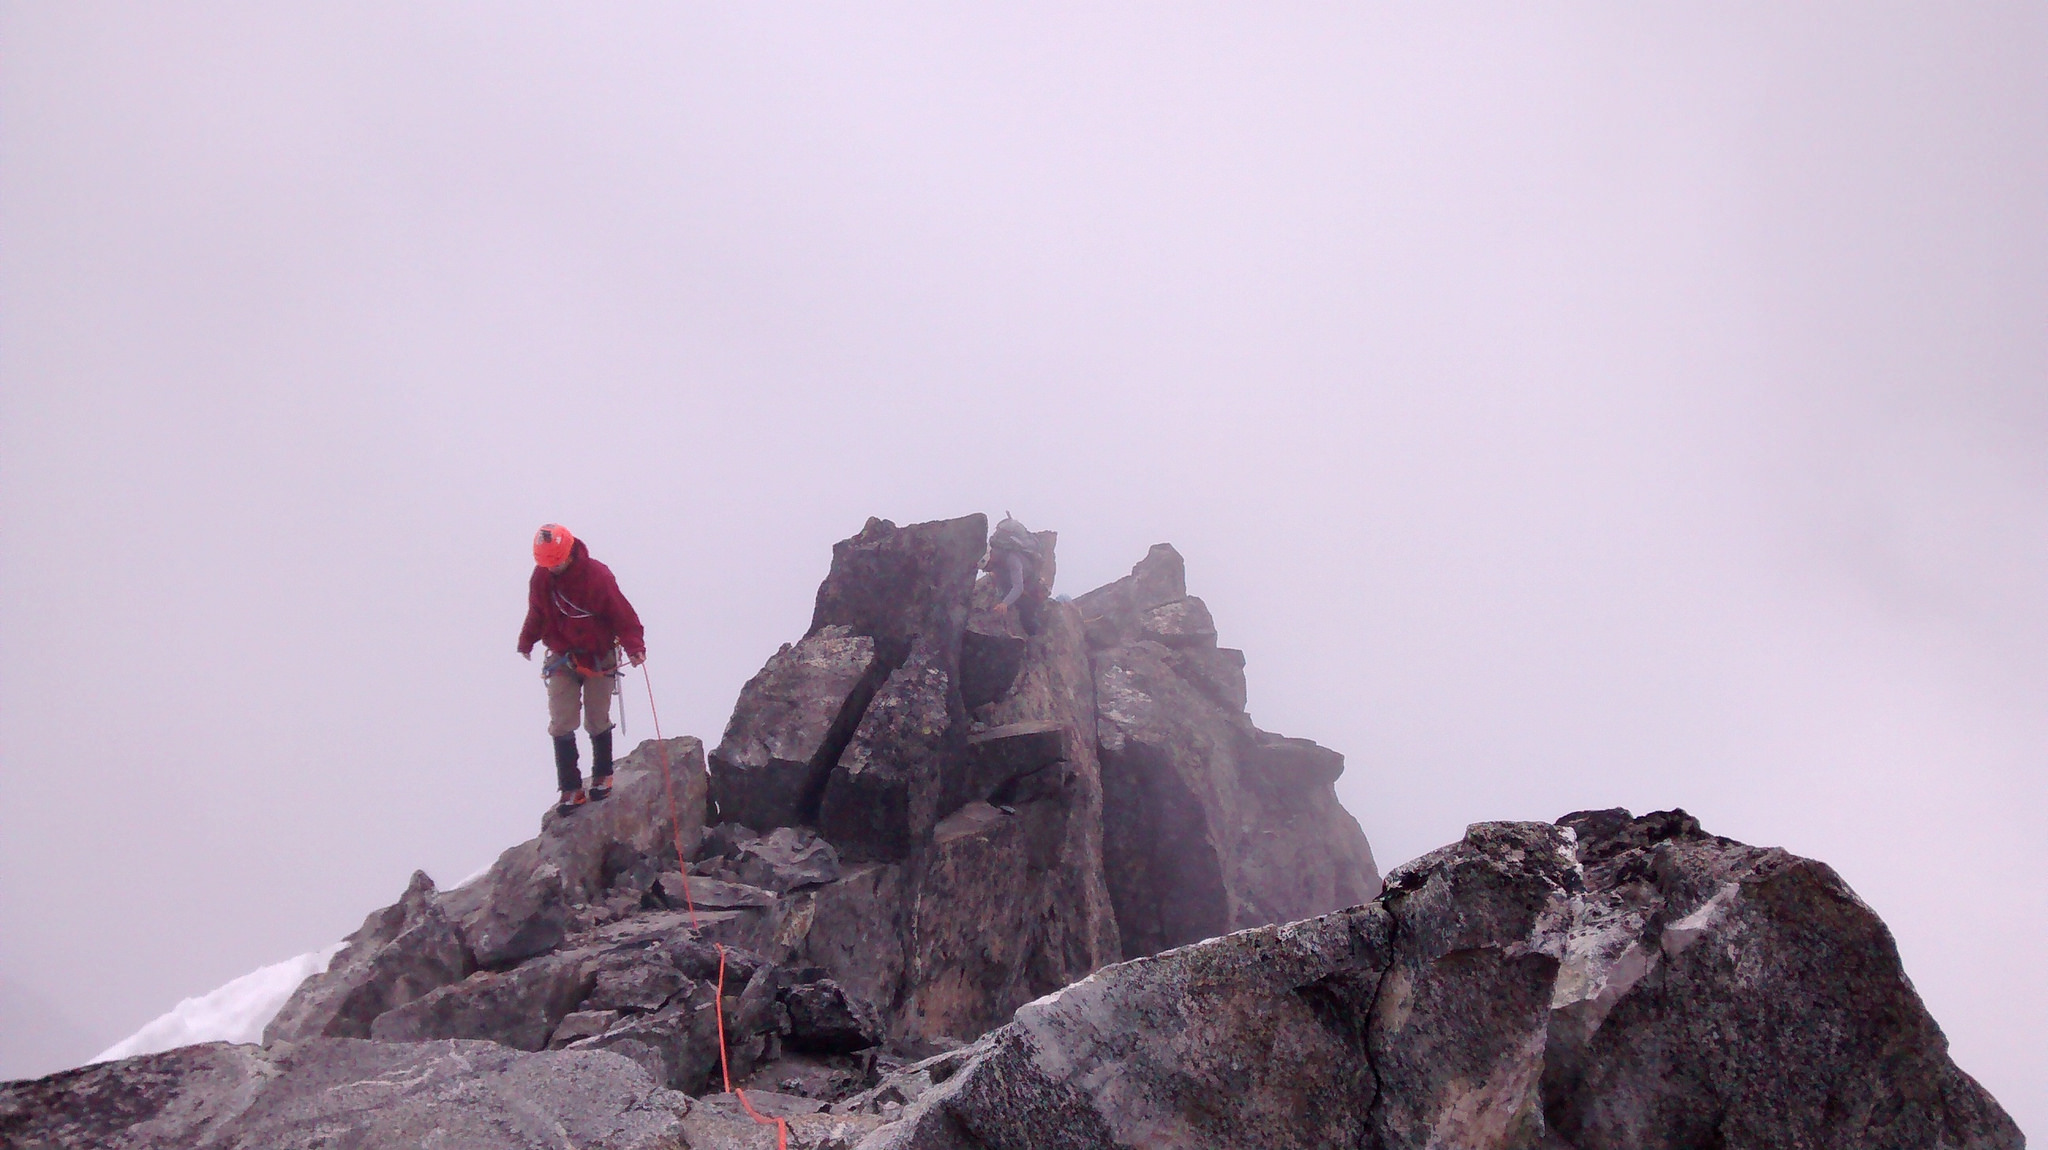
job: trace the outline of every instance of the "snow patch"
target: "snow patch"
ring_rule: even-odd
[[[216,1041],[259,1043],[264,1029],[306,979],[325,970],[345,943],[338,944],[263,967],[237,978],[204,995],[182,1000],[177,1006],[90,1060],[95,1063],[139,1056],[193,1044]]]
[[[459,882],[448,890],[458,890],[466,887],[489,874],[497,860],[493,859],[487,862]]]

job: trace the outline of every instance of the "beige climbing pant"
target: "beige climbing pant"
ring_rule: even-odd
[[[580,717],[584,730],[593,735],[609,731],[613,725],[610,719],[611,700],[615,681],[611,674],[601,673],[586,677],[564,664],[545,677],[549,708],[548,734],[554,738],[577,730]],[[608,672],[617,666],[617,656],[615,651],[597,661],[597,671]]]

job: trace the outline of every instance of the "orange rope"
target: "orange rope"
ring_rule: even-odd
[[[742,1090],[735,1089],[731,1081],[723,1016],[726,952],[722,944],[714,942],[719,958],[714,1007],[718,1039],[721,1073],[725,1090],[737,1097],[746,1113],[759,1125],[775,1125],[777,1132],[777,1150],[788,1150],[788,1133],[784,1119],[765,1117],[754,1109]],[[688,910],[693,931],[701,929],[690,888],[674,791],[671,764],[662,735],[649,674],[643,661],[641,665],[661,762],[669,815]]]

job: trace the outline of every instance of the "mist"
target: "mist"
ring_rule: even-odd
[[[1339,791],[1387,869],[1488,819],[1552,819],[1580,807],[1686,808],[1712,832],[1825,860],[1883,916],[1955,1055],[2037,1139],[2048,1135],[2044,806],[2048,705],[2048,11],[2038,6],[1728,5],[1700,15],[1623,6],[1399,6],[3,5],[0,15],[0,579],[0,754],[11,795],[0,829],[0,1078],[74,1065],[188,996],[346,935],[420,869],[451,885],[533,831],[553,792],[538,668],[514,654],[535,526],[565,522],[614,570],[648,627],[648,679],[628,680],[624,748],[661,729],[716,740],[742,682],[805,626],[833,544],[874,515],[904,523],[982,511],[1060,532],[1057,591],[1078,596],[1171,541],[1229,645],[1246,650],[1253,715],[1348,755]]]

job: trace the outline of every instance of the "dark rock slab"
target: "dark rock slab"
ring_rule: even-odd
[[[1215,647],[1217,640],[1217,633],[1213,618],[1202,600],[1192,595],[1139,612],[1137,620],[1138,630],[1143,638],[1159,642],[1170,647]]]
[[[549,1049],[558,1049],[576,1041],[605,1033],[626,1016],[619,1010],[586,1010],[574,1011],[565,1016],[557,1026],[549,1041]]]
[[[182,1132],[200,1130],[235,1113],[232,1097],[262,1085],[272,1065],[257,1047],[209,1043],[64,1071],[40,1079],[0,1083],[0,1145],[15,1150],[118,1150],[176,1144],[175,1137]]]
[[[598,970],[592,988],[582,1003],[581,1010],[613,1012],[617,1011],[648,1012],[657,1010],[690,986],[690,980],[666,961],[639,961],[622,966]]]
[[[467,976],[476,966],[459,928],[438,905],[433,882],[424,872],[416,871],[399,901],[370,915],[323,972],[305,981],[265,1029],[264,1042],[296,1041],[317,1037],[369,1037],[372,1021],[384,1012]]]
[[[877,661],[874,639],[842,625],[829,625],[776,652],[742,690],[719,746],[711,754],[711,797],[720,819],[764,829],[811,822],[830,770],[853,733],[887,667]]]
[[[1179,651],[1142,639],[1094,654],[1098,746],[1102,768],[1104,864],[1126,956],[1136,956],[1261,923],[1293,920],[1363,902],[1377,892],[1379,878],[1363,833],[1338,801],[1332,784],[1343,758],[1309,741],[1266,734],[1178,672]]]
[[[1048,905],[1051,884],[1046,873],[1055,857],[1061,828],[1053,818],[1026,819],[974,801],[940,822],[922,873],[909,950],[901,1033],[924,1038],[978,1034],[1001,1022],[1017,1006],[1064,983],[1060,939],[1048,936],[1040,914]]]
[[[462,982],[442,987],[380,1015],[372,1025],[371,1036],[381,1042],[417,1042],[443,1038],[491,1040],[519,1050],[536,1051],[544,1049],[559,1023],[586,998],[594,985],[594,955],[579,952],[553,954],[529,961],[509,971],[479,971]]]
[[[848,993],[836,982],[827,977],[810,982],[784,987],[779,993],[779,1000],[788,1014],[789,1022],[786,1043],[790,1049],[805,1053],[846,1054],[876,1046],[884,1038],[884,1030],[876,1010],[866,1001]]]
[[[835,882],[844,873],[837,851],[814,830],[803,827],[779,827],[763,835],[740,835],[714,863],[697,869],[706,876],[723,879],[781,894],[805,887]]]
[[[994,628],[975,625],[963,631],[960,664],[960,687],[963,705],[970,710],[989,704],[1009,693],[1023,665],[1029,644],[1026,635],[1012,633],[1010,627]]]
[[[906,995],[891,1032],[902,1041],[972,1038],[1023,1003],[1075,980],[1118,956],[1117,926],[1103,874],[1101,843],[1102,796],[1094,736],[1094,685],[1079,613],[1070,603],[1045,602],[1010,692],[974,712],[983,735],[1001,731],[968,755],[947,791],[947,814],[912,874],[914,915],[907,945]],[[993,607],[999,600],[993,585],[977,587],[970,630],[999,626]],[[989,799],[1000,799],[1009,810],[995,809]]]
[[[732,1119],[749,1118],[749,1107],[754,1114],[769,1118],[792,1118],[802,1115],[816,1114],[826,1109],[826,1104],[818,1100],[803,1096],[758,1089],[745,1090],[744,1103],[738,1094],[726,1092],[706,1095],[698,1099],[700,1106],[707,1110],[718,1112]]]
[[[933,805],[930,799],[920,807],[916,799],[939,786],[942,759],[958,740],[953,731],[957,704],[954,685],[933,643],[921,642],[875,696],[826,784],[819,819],[820,830],[848,861],[900,861],[908,856],[920,832],[918,812]]]
[[[1197,687],[1224,711],[1231,714],[1243,714],[1247,708],[1248,698],[1244,653],[1237,649],[1199,646],[1176,649],[1169,658],[1169,664],[1177,674]]]
[[[656,1081],[686,1093],[697,1094],[717,1087],[720,1072],[717,1041],[716,999],[710,982],[693,982],[685,995],[655,1013],[625,1016],[601,1033],[573,1042],[571,1050],[611,1050],[636,1062]]]
[[[382,1043],[353,1039],[313,1039],[269,1048],[209,1044],[88,1067],[33,1082],[0,1085],[0,1142],[13,1150],[148,1150],[203,1146],[215,1150],[319,1150],[397,1146],[431,1146],[457,1150],[556,1150],[566,1144],[591,1150],[669,1150],[679,1144],[690,1099],[660,1087],[635,1063],[610,1053],[569,1051],[528,1054],[487,1042]]]
[[[1277,790],[1310,790],[1334,783],[1344,770],[1344,758],[1342,754],[1303,738],[1295,738],[1256,732],[1248,756],[1248,778]]]
[[[1235,832],[1248,821],[1239,810],[1238,757],[1241,730],[1171,671],[1165,647],[1145,642],[1104,652],[1096,658],[1099,748],[1103,763],[1105,868],[1126,955],[1135,957],[1228,932],[1237,925],[1232,886],[1236,867]]]
[[[1187,598],[1184,560],[1170,544],[1154,544],[1128,576],[1084,594],[1072,602],[1080,614],[1091,647],[1108,648],[1141,638],[1140,617],[1152,609]]]
[[[1153,547],[1130,575],[1074,600],[1093,659],[1095,737],[1102,802],[1101,852],[1124,955],[1132,957],[1249,926],[1298,919],[1362,902],[1377,892],[1379,877],[1363,832],[1337,799],[1333,784],[1343,765],[1343,757],[1310,741],[1260,732],[1247,714],[1243,653],[1217,646],[1215,624],[1204,601],[1187,594],[1185,566],[1179,554],[1164,544]],[[1049,778],[1025,789],[1032,794],[1052,791]]]
[[[904,869],[901,865],[872,863],[852,867],[841,880],[814,891],[810,922],[800,946],[800,961],[822,968],[853,995],[893,1015],[902,997],[905,965],[904,942],[910,919]]]
[[[678,872],[671,872],[660,877],[660,887],[671,906],[681,907],[693,904],[698,910],[765,909],[777,904],[777,894],[771,890],[694,875],[685,876]]]
[[[818,591],[809,634],[815,635],[830,627],[845,626],[854,634],[872,637],[886,665],[900,665],[920,636],[935,648],[939,665],[951,675],[956,667],[968,600],[987,542],[987,517],[977,514],[899,527],[887,520],[871,518],[859,534],[835,545],[830,572]]]
[[[1070,754],[1069,727],[1060,719],[1039,719],[1003,725],[969,735],[966,741],[967,797],[986,801],[1022,777],[1067,760]]]

